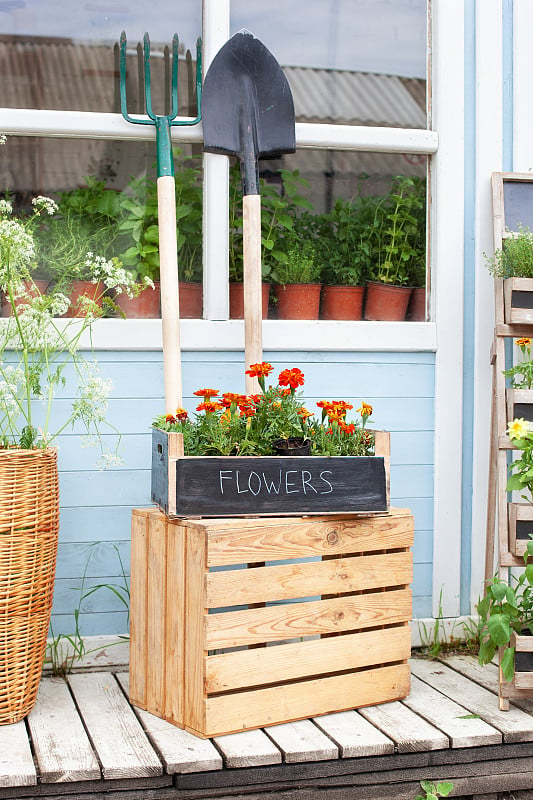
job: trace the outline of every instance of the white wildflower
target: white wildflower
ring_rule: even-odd
[[[72,403],[74,418],[82,420],[86,426],[93,422],[104,422],[108,404],[108,398],[112,388],[112,383],[111,379],[103,379],[98,373],[97,365],[92,364],[87,364],[87,375],[80,385],[80,396]]]
[[[60,317],[67,313],[70,303],[70,299],[64,293],[56,292],[50,297],[49,306],[50,314],[54,317]]]
[[[40,195],[32,198],[32,204],[36,212],[44,211],[49,215],[53,215],[58,209],[58,205],[52,198]]]
[[[4,134],[0,134],[0,146],[3,145],[5,145],[7,140],[6,136]]]
[[[2,219],[0,222],[0,255],[1,271],[7,270],[9,264],[12,267],[30,264],[35,257],[35,250],[33,238],[20,223],[12,219]]]
[[[5,216],[12,214],[13,208],[11,202],[5,199],[0,199],[0,215],[7,215]]]
[[[156,289],[153,281],[150,277],[146,276],[145,276],[143,280],[143,283],[146,288]]]
[[[124,459],[119,456],[115,453],[103,453],[97,460],[96,465],[99,470],[109,469],[124,464]]]

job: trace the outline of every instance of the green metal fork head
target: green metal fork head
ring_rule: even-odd
[[[129,116],[127,109],[126,84],[126,56],[127,40],[124,30],[120,38],[120,90],[121,112],[125,120],[135,124],[154,125],[156,129],[157,157],[157,176],[174,175],[170,130],[172,126],[189,126],[197,124],[201,119],[202,64],[201,55],[201,41],[199,37],[196,44],[196,79],[197,113],[195,119],[177,120],[178,104],[178,35],[174,34],[172,42],[171,83],[171,112],[167,115],[157,115],[153,113],[152,102],[150,65],[150,41],[148,33],[144,34],[143,49],[145,107],[148,119]]]

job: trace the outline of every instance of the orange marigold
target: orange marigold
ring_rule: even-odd
[[[188,417],[188,413],[184,408],[180,407],[179,406],[176,410],[175,415],[177,420],[182,421],[186,420]]]
[[[304,373],[298,368],[284,369],[280,374],[278,380],[280,386],[290,386],[293,390],[304,384]]]
[[[522,337],[516,340],[516,345],[520,347],[527,347],[531,345],[531,338],[527,337]]]
[[[371,416],[373,411],[373,407],[369,404],[362,401],[361,403],[361,407],[356,411],[361,414],[362,417],[367,417]]]
[[[173,414],[168,413],[170,414],[166,414],[165,419],[166,422],[172,424],[176,423],[176,419]]]
[[[202,396],[206,401],[213,397],[217,396],[219,394],[219,390],[212,389],[208,388],[203,388],[205,389],[200,389],[192,393],[196,396]]]
[[[212,413],[224,409],[223,403],[218,402],[214,402],[206,401],[197,406],[196,411],[204,411],[207,413]]]
[[[252,377],[266,377],[272,372],[273,368],[271,364],[267,362],[260,362],[262,363],[252,364],[248,370],[246,370],[246,374]]]

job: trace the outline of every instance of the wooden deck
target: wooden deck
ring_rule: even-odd
[[[406,700],[207,740],[199,739],[143,711],[132,708],[127,699],[128,673],[94,672],[72,674],[66,679],[43,678],[36,707],[25,721],[0,728],[0,798],[53,797],[118,800],[234,797],[316,800],[371,799],[415,800],[421,779],[453,780],[454,796],[491,795],[510,791],[517,797],[532,797],[533,784],[533,700],[520,700],[507,712],[498,711],[497,666],[479,667],[472,657],[454,656],[440,662],[412,659],[412,692]]]

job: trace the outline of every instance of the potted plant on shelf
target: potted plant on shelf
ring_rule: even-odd
[[[382,197],[376,205],[375,218],[368,235],[376,238],[377,259],[372,267],[367,287],[365,310],[365,320],[404,320],[412,289],[409,285],[410,278],[409,263],[419,255],[416,248],[419,238],[420,213],[425,207],[425,187],[423,181],[413,177],[395,176],[390,193]]]
[[[101,430],[104,426],[110,382],[99,377],[97,362],[81,350],[83,333],[89,333],[96,318],[103,313],[96,303],[87,302],[85,315],[80,319],[58,320],[70,303],[63,293],[42,294],[32,280],[36,259],[34,219],[23,215],[15,216],[10,201],[0,200],[0,286],[11,308],[11,315],[0,320],[0,725],[23,719],[35,702],[43,662],[51,610],[59,523],[59,497],[56,441],[60,434],[75,425],[85,432],[93,443],[102,446]],[[36,214],[54,216],[57,207],[51,199],[39,197],[34,202]],[[114,463],[117,453],[102,453],[102,466]],[[96,256],[93,261],[94,279],[102,277]]]
[[[324,216],[324,224],[318,219],[318,239],[323,281],[321,315],[322,319],[345,319],[362,320],[364,287],[372,261],[373,241],[371,233],[378,198],[360,196],[348,201],[338,199],[330,213]]]
[[[274,289],[277,305],[277,319],[318,319],[319,315],[321,286],[320,281],[321,271],[314,244],[311,240],[301,238],[297,223],[292,232],[284,237],[282,247],[287,248],[280,252],[277,263],[272,272],[272,277],[275,283]]]
[[[361,417],[348,423],[347,414],[354,406],[342,400],[320,401],[317,405],[322,414],[317,418],[307,409],[297,391],[304,384],[304,375],[298,367],[280,371],[276,385],[266,387],[265,379],[274,369],[267,361],[249,366],[248,374],[259,379],[260,393],[250,395],[207,388],[194,392],[200,401],[193,419],[184,408],[156,418],[153,424],[152,481],[152,498],[170,515],[240,515],[252,513],[274,513],[278,514],[365,511],[371,512],[387,510],[387,490],[385,448],[379,440],[379,432],[373,434],[366,427],[373,408],[365,402],[357,410]],[[183,441],[183,456],[175,456],[179,435]],[[308,447],[308,457],[301,453],[295,450],[301,446]],[[295,453],[300,456],[297,466],[292,457]]]
[[[509,324],[531,324],[533,320],[533,233],[526,227],[518,223],[518,232],[514,233],[507,231],[507,235],[503,242],[503,247],[495,251],[493,256],[485,255],[486,265],[490,272],[495,278],[503,281],[503,289],[505,322]]]
[[[180,313],[181,318],[198,318],[202,316],[203,301],[202,280],[202,191],[200,183],[201,169],[195,165],[193,157],[182,156],[176,168],[175,181]],[[125,213],[118,230],[129,237],[124,250],[118,254],[121,260],[133,273],[137,280],[151,279],[156,289],[157,308],[150,316],[159,316],[159,238],[157,188],[154,181],[145,176],[130,181],[126,190],[121,196],[121,205]],[[180,152],[176,150],[176,156],[180,156]]]

